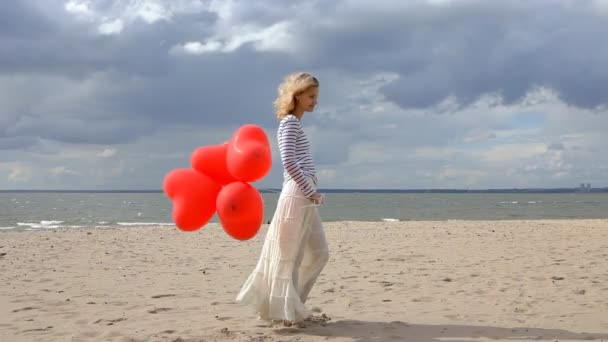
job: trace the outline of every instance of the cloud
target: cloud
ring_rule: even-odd
[[[554,150],[561,151],[565,150],[564,144],[560,142],[552,142],[548,147],[549,150]]]
[[[98,29],[100,34],[109,35],[118,34],[122,32],[124,27],[123,23],[121,19],[113,19],[115,20],[108,21],[103,23],[99,25]]]
[[[116,155],[117,150],[113,148],[105,148],[105,149],[97,154],[97,156],[105,158],[109,158],[114,156],[115,155]]]
[[[73,175],[77,175],[78,173],[74,172],[76,171],[71,170],[65,166],[57,166],[59,167],[54,167],[49,170],[50,173],[54,176],[59,176],[68,175],[66,176]]]
[[[0,163],[0,170],[7,172],[6,176],[6,180],[12,185],[21,183],[25,183],[30,180],[31,175],[32,171],[30,167],[22,163],[18,162],[13,162],[11,163]]]
[[[0,175],[0,187],[10,188],[18,180],[22,186],[69,188],[158,188],[164,173],[174,167],[188,165],[188,155],[198,145],[224,142],[241,123],[256,123],[264,128],[273,142],[277,124],[272,107],[279,82],[289,71],[306,70],[316,73],[322,85],[318,109],[304,118],[323,187],[442,188],[468,187],[565,186],[583,182],[606,183],[608,112],[608,72],[605,66],[608,53],[601,40],[607,15],[605,1],[485,1],[477,0],[351,1],[322,2],[154,0],[42,1],[26,0],[0,3],[0,44],[7,53],[0,53],[0,160],[4,161]],[[276,188],[281,182],[281,162],[275,159],[272,172],[260,185]]]
[[[85,17],[93,15],[93,13],[90,7],[90,2],[88,1],[81,1],[71,0],[67,2],[66,2],[64,6],[64,7],[66,11],[75,15],[81,16],[85,16]]]
[[[494,2],[472,1],[451,1],[438,6],[421,1],[403,3],[385,2],[386,6],[376,3],[341,2],[339,9],[321,12],[316,25],[306,25],[296,36],[297,40],[313,48],[308,58],[319,64],[327,60],[340,61],[341,67],[353,71],[394,71],[400,76],[397,80],[386,85],[382,92],[390,100],[405,108],[426,108],[453,97],[460,106],[469,105],[485,94],[499,94],[505,103],[515,103],[539,87],[552,88],[567,103],[580,107],[591,108],[606,105],[608,97],[602,90],[608,81],[608,75],[602,65],[608,51],[597,49],[597,41],[591,38],[601,31],[606,16],[596,13],[590,3],[571,5],[570,1],[549,2],[545,1],[524,1]]]
[[[263,52],[267,51],[271,52],[275,51],[289,53],[294,47],[290,44],[293,40],[289,33],[289,26],[286,22],[281,22],[266,28],[257,29],[249,28],[245,31],[230,37],[224,42],[222,38],[216,37],[204,43],[196,41],[185,43],[172,48],[172,54],[186,53],[198,55],[208,53],[218,52],[223,53],[230,53],[240,48],[246,44],[252,44],[253,48],[257,51]]]

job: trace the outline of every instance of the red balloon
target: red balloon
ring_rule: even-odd
[[[250,239],[256,235],[262,224],[263,220],[263,200],[256,188],[247,183],[241,182],[233,182],[223,187],[217,198],[217,208],[220,221],[226,233],[236,239],[241,240],[246,240]]]
[[[241,127],[235,132],[228,144],[226,157],[227,167],[232,176],[237,179],[244,182],[253,182],[262,178],[269,172],[272,165],[270,143],[263,129],[255,125],[249,124]]]
[[[165,193],[173,202],[173,218],[177,227],[184,231],[193,231],[197,230],[207,223],[216,212],[216,199],[221,188],[221,186],[209,177],[190,169],[174,169],[165,176],[163,183],[163,188]]]
[[[199,147],[192,153],[191,160],[191,164],[193,169],[210,177],[222,185],[237,181],[230,173],[227,168],[226,155],[228,143],[225,143],[220,145],[206,146]]]

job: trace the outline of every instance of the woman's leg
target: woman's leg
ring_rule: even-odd
[[[327,263],[329,257],[328,246],[317,207],[312,207],[311,220],[311,229],[303,241],[301,262],[296,272],[298,272],[297,281],[295,284],[301,299],[302,303],[305,303],[312,288],[321,272]]]

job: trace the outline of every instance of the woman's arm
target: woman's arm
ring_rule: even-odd
[[[281,133],[279,140],[279,147],[281,159],[284,167],[287,172],[299,187],[306,197],[311,197],[315,192],[315,190],[310,179],[303,174],[302,170],[298,167],[296,155],[296,143],[299,126],[296,118],[288,118],[282,122]]]

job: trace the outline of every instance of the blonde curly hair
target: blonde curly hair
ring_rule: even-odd
[[[295,108],[295,96],[305,91],[311,87],[319,87],[319,82],[312,74],[304,72],[297,72],[287,75],[278,88],[278,95],[274,102],[274,107],[277,118],[280,120],[287,115],[291,113]]]

